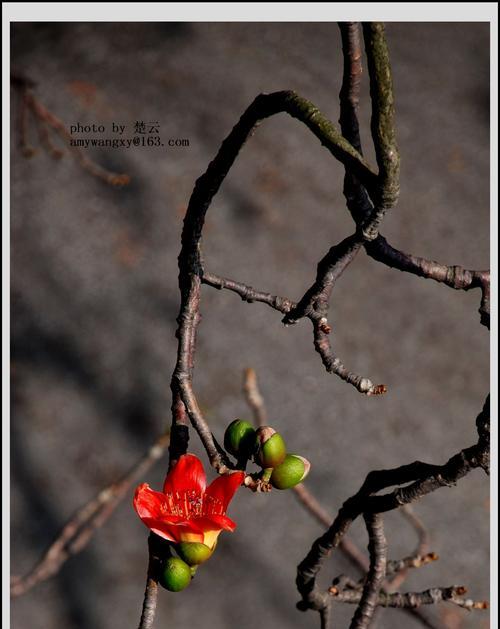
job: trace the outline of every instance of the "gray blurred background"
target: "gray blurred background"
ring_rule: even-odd
[[[65,124],[126,124],[129,138],[135,121],[159,121],[162,139],[189,138],[189,148],[90,149],[87,154],[104,167],[131,175],[131,185],[115,189],[84,172],[69,155],[56,162],[41,148],[31,160],[21,156],[16,127],[12,133],[12,493],[12,574],[23,574],[32,566],[74,510],[131,466],[169,421],[169,382],[175,359],[175,318],[178,312],[177,263],[182,220],[192,187],[246,106],[258,93],[294,88],[336,122],[342,67],[340,39],[336,24],[17,23],[12,30],[12,65],[37,82],[36,95]],[[335,288],[330,315],[335,349],[348,367],[390,387],[385,397],[369,398],[325,372],[313,347],[309,322],[284,329],[278,313],[261,304],[246,305],[235,295],[204,287],[195,379],[199,402],[219,439],[231,419],[249,415],[240,391],[243,368],[256,368],[272,424],[284,434],[290,448],[312,460],[309,487],[333,514],[372,469],[396,466],[418,459],[439,464],[477,440],[474,421],[488,391],[488,333],[478,322],[479,292],[464,293],[389,269],[360,254]],[[394,24],[387,26],[394,75],[398,134],[402,162],[400,202],[383,224],[383,233],[394,246],[447,263],[478,269],[489,267],[489,26],[485,24]],[[204,242],[207,269],[297,300],[311,283],[319,257],[354,229],[342,196],[343,169],[306,129],[284,114],[264,122],[245,147],[209,211]],[[236,533],[221,536],[217,553],[183,594],[160,593],[156,627],[255,628],[317,628],[317,614],[296,611],[295,568],[322,529],[301,509],[291,491],[258,496],[240,490],[228,512],[239,524]],[[113,629],[137,626],[145,581],[147,531],[131,509],[132,492],[83,553],[70,560],[56,577],[12,603],[13,629]],[[431,532],[431,547],[442,559],[409,575],[404,591],[464,583],[474,599],[488,598],[489,481],[477,470],[454,487],[429,495],[414,507]],[[451,629],[488,628],[486,612],[468,613],[445,604],[425,611]],[[385,517],[391,559],[411,553],[416,536],[398,512]],[[380,629],[421,626],[398,610],[381,613]],[[369,99],[365,75],[361,113],[365,154],[374,162],[369,133]],[[322,574],[322,583],[351,568],[335,553]],[[143,480],[159,488],[167,463],[163,460]],[[353,607],[335,607],[336,628],[347,627]],[[365,549],[366,533],[356,521],[350,537]],[[190,450],[202,454],[194,434]],[[32,143],[38,144],[35,127],[30,128]],[[13,122],[18,100],[13,92]]]

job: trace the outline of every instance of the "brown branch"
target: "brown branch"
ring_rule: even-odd
[[[314,314],[320,317],[327,317],[329,302],[333,288],[337,280],[356,256],[362,244],[358,234],[353,234],[338,244],[332,247],[324,257],[318,262],[316,279],[313,285],[309,288],[296,306],[284,317],[283,322],[287,325],[294,324],[302,318]]]
[[[248,303],[259,302],[267,304],[272,308],[283,313],[287,313],[297,305],[286,297],[282,297],[257,290],[250,286],[230,279],[221,277],[203,270],[202,282],[219,290],[226,289],[239,295],[243,301]]]
[[[163,540],[151,532],[148,538],[148,553],[149,557],[146,584],[140,621],[138,629],[151,629],[153,626],[157,604],[158,588],[159,572],[163,555],[162,550],[165,544]]]
[[[387,545],[384,533],[382,516],[374,513],[369,513],[364,516],[369,538],[369,543],[368,547],[370,556],[370,564],[365,583],[358,606],[350,624],[350,629],[367,629],[375,611],[380,590],[385,577]]]
[[[181,300],[177,331],[178,345],[177,362],[171,379],[173,420],[174,439],[180,441],[171,446],[171,454],[184,452],[187,442],[187,417],[202,441],[212,466],[220,473],[229,473],[233,465],[214,437],[198,405],[192,385],[196,332],[200,319],[201,282],[236,292],[246,301],[260,301],[285,312],[284,323],[293,323],[306,316],[313,322],[314,344],[326,368],[367,394],[383,393],[385,385],[374,386],[370,381],[350,373],[333,353],[328,336],[330,329],[327,318],[329,302],[336,281],[366,243],[377,239],[381,222],[387,210],[396,203],[399,191],[399,159],[395,133],[391,72],[383,25],[379,23],[364,24],[364,37],[369,69],[372,104],[372,132],[379,171],[377,176],[362,157],[356,115],[361,70],[357,26],[349,25],[343,34],[345,56],[344,77],[345,90],[341,97],[341,125],[348,126],[354,145],[325,118],[313,104],[290,91],[257,96],[222,144],[216,156],[196,183],[185,216],[179,264],[179,284]],[[297,304],[293,302],[205,272],[201,250],[201,237],[207,210],[247,139],[260,121],[283,111],[305,124],[322,143],[346,168],[346,196],[357,225],[356,232],[331,249],[318,265],[315,282]],[[370,622],[385,573],[385,552],[381,521],[377,514],[409,503],[437,488],[454,482],[479,465],[488,470],[489,458],[485,445],[490,439],[481,433],[478,419],[479,440],[477,445],[462,451],[442,466],[417,463],[370,474],[359,492],[345,503],[328,531],[314,543],[310,552],[298,568],[297,585],[302,598],[298,608],[319,610],[322,626],[326,628],[329,613],[328,594],[317,591],[315,579],[325,556],[340,544],[352,521],[363,512],[370,533],[371,563],[363,594],[351,627],[366,627]],[[382,488],[410,483],[382,496],[375,496]],[[264,490],[248,475],[244,484],[255,490]],[[483,290],[483,302],[487,301],[486,290]]]
[[[376,396],[384,394],[387,390],[387,386],[384,384],[375,385],[369,378],[363,377],[347,369],[340,360],[333,352],[330,341],[329,334],[329,328],[326,318],[323,318],[318,321],[314,321],[314,346],[316,350],[320,355],[322,362],[328,373],[333,373],[348,383],[352,385],[360,392],[368,396]]]
[[[339,121],[342,133],[361,154],[363,154],[361,143],[357,113],[360,97],[360,92],[362,69],[362,55],[359,23],[355,22],[339,23],[341,35],[344,63],[342,88],[339,95],[340,105],[340,117]],[[344,180],[344,194],[348,208],[358,226],[362,224],[371,214],[373,210],[373,206],[365,189],[354,175],[346,169]]]
[[[376,176],[356,150],[343,138],[331,122],[326,119],[313,104],[292,92],[279,92],[274,94],[258,96],[246,111],[223,143],[217,155],[203,175],[197,181],[190,200],[184,223],[181,252],[179,256],[179,286],[181,294],[181,303],[177,328],[178,347],[177,360],[171,382],[173,402],[173,427],[171,452],[181,453],[187,440],[179,445],[179,424],[183,427],[182,434],[186,435],[186,414],[202,441],[212,466],[220,473],[228,473],[232,464],[214,438],[199,408],[192,385],[196,332],[200,319],[199,309],[201,280],[203,273],[200,244],[205,215],[213,197],[217,192],[245,141],[259,121],[280,112],[285,112],[303,122],[321,141],[336,158],[352,169],[369,190],[373,186]],[[245,484],[255,490],[251,477],[247,477]]]
[[[297,574],[297,586],[302,598],[300,609],[320,609],[328,604],[326,595],[317,589],[316,578],[326,557],[336,548],[354,520],[362,513],[382,513],[408,504],[441,487],[450,487],[472,470],[480,467],[489,472],[489,396],[476,420],[479,437],[477,444],[461,451],[452,457],[443,465],[433,465],[417,462],[390,470],[373,471],[369,474],[359,491],[345,502],[329,529],[314,542],[306,558],[299,564]],[[398,486],[392,492],[381,495],[374,495],[382,490],[392,486]]]
[[[182,246],[179,258],[179,286],[181,294],[181,302],[177,328],[178,348],[176,365],[171,379],[173,422],[172,442],[170,454],[184,451],[187,444],[186,427],[186,414],[202,441],[212,466],[220,473],[228,472],[231,465],[224,452],[216,442],[199,408],[192,386],[192,378],[197,327],[199,323],[200,290],[203,267],[200,244],[205,215],[213,197],[217,192],[245,141],[259,121],[282,111],[300,120],[315,134],[334,156],[352,169],[368,188],[372,187],[376,176],[353,147],[344,139],[333,125],[309,102],[292,92],[281,92],[273,94],[258,96],[244,114],[223,143],[217,155],[206,171],[197,181],[187,209],[181,240]],[[153,622],[156,596],[148,596],[152,588],[146,587],[141,626],[145,629],[147,625],[142,626],[144,617]],[[150,569],[148,571],[148,585],[151,579]],[[149,553],[151,567],[152,557],[150,548]]]
[[[469,290],[475,288],[481,288],[482,296],[479,312],[481,316],[481,323],[489,329],[490,317],[490,274],[489,270],[482,271],[468,270],[457,265],[449,266],[431,260],[405,253],[392,247],[381,234],[374,241],[365,244],[365,250],[373,259],[395,269],[439,282],[457,290]]]
[[[470,599],[463,599],[462,595],[466,592],[466,588],[461,586],[452,586],[445,588],[432,588],[422,592],[394,593],[388,593],[380,592],[377,598],[376,605],[382,607],[389,607],[407,609],[416,609],[423,605],[436,604],[442,602],[449,602],[459,606],[468,610],[479,609],[488,609],[488,604],[485,600],[476,602]],[[350,589],[342,590],[335,586],[329,588],[329,592],[335,601],[344,603],[359,604],[361,600],[362,594],[359,590],[352,590]]]
[[[439,559],[436,553],[432,552],[424,555],[412,555],[399,560],[391,560],[387,562],[386,573],[388,576],[394,574],[400,574],[407,571],[410,568],[419,568]],[[392,587],[394,583],[394,579],[391,583]],[[387,591],[387,587],[383,589]]]
[[[466,270],[459,266],[447,266],[434,261],[402,252],[392,247],[382,235],[378,234],[373,240],[364,241],[363,246],[370,257],[392,268],[443,283],[452,288],[459,290],[468,290],[480,286],[482,295],[479,311],[482,324],[489,328],[490,312],[490,271],[478,271]],[[341,114],[339,119],[342,135],[362,154],[357,113],[362,66],[361,61],[361,44],[359,34],[359,24],[355,22],[339,24],[342,39],[344,58],[344,70],[342,87],[340,93]],[[350,171],[346,170],[344,182],[344,193],[347,202],[347,206],[357,225],[366,225],[373,210],[373,206],[363,186]],[[389,120],[389,130],[394,142],[394,123]],[[392,163],[389,158],[388,165],[390,171]],[[382,160],[384,151],[379,152]],[[389,111],[389,119],[394,115]],[[393,175],[397,178],[397,172]]]
[[[31,156],[35,150],[28,144],[27,135],[27,120],[28,112],[31,111],[39,127],[40,141],[47,149],[50,155],[57,159],[62,156],[62,152],[52,144],[48,131],[48,127],[54,130],[63,141],[82,168],[92,175],[108,184],[115,186],[126,186],[130,181],[129,175],[113,173],[98,165],[86,156],[84,152],[72,143],[74,139],[62,121],[45,107],[41,103],[35,96],[32,88],[34,84],[31,80],[19,74],[11,74],[11,85],[20,92],[22,98],[20,122],[20,143],[26,156]]]
[[[391,70],[384,24],[379,22],[363,23],[363,30],[370,82],[370,92],[372,107],[371,129],[379,172],[379,183],[374,196],[370,194],[375,206],[373,212],[362,226],[362,231],[366,240],[372,240],[377,237],[380,224],[387,210],[394,206],[397,202],[399,194],[399,168],[400,164],[396,136],[394,116],[394,102]]]
[[[243,381],[243,390],[246,401],[253,413],[254,422],[259,426],[265,425],[267,414],[264,400],[259,389],[257,375],[254,369],[249,368],[244,370]],[[303,483],[301,483],[292,488],[299,502],[322,526],[329,527],[332,521],[331,517],[306,487]],[[341,551],[351,563],[355,567],[363,573],[368,569],[369,563],[365,556],[351,540],[344,538],[339,545]]]
[[[362,393],[369,395],[379,395],[387,391],[387,387],[383,385],[374,385],[370,379],[358,375],[346,368],[339,358],[335,356],[332,350],[329,335],[331,331],[326,318],[321,312],[310,308],[305,315],[311,320],[313,327],[313,341],[315,349],[319,354],[327,372],[333,373],[356,388]],[[261,302],[282,313],[288,313],[297,308],[297,304],[288,298],[257,290],[250,286],[230,279],[221,277],[203,270],[202,282],[220,290],[226,289],[239,295],[243,301],[250,303]]]
[[[304,507],[318,522],[324,526],[329,527],[332,522],[332,518],[310,492],[303,483],[292,488],[299,501]],[[347,538],[343,538],[339,545],[339,549],[350,562],[355,567],[363,573],[367,571],[369,566],[369,562],[365,556],[352,541]]]
[[[286,315],[283,321],[287,324],[295,323],[312,311],[323,317],[327,316],[329,302],[334,285],[343,272],[354,259],[365,241],[371,241],[376,238],[380,224],[387,210],[396,203],[399,193],[399,157],[396,140],[394,120],[394,104],[389,57],[383,23],[368,23],[363,26],[370,81],[370,89],[372,105],[372,133],[379,170],[376,187],[368,191],[376,206],[357,232],[331,249],[318,265],[316,280],[299,302],[296,308]],[[361,149],[356,111],[358,106],[361,69],[361,54],[357,23],[341,24],[344,56],[344,77],[340,94],[341,110],[341,127],[360,153]],[[363,185],[354,169],[345,164],[347,173],[345,186],[349,189],[354,185]]]
[[[250,368],[244,369],[243,380],[243,391],[247,402],[253,413],[255,424],[258,426],[262,426],[266,425],[267,417],[267,413],[262,395],[261,394],[258,386],[257,375],[254,369]]]
[[[397,590],[405,580],[408,573],[408,568],[412,568],[419,567],[430,561],[434,561],[438,559],[436,553],[427,553],[429,545],[429,535],[427,530],[423,523],[414,512],[411,505],[406,505],[400,508],[401,515],[410,523],[417,533],[418,539],[418,543],[412,556],[405,558],[399,562],[391,562],[387,567],[387,574],[395,573],[395,575],[388,585],[384,589],[389,592]]]
[[[254,369],[249,368],[244,371],[243,380],[243,390],[246,401],[252,411],[255,425],[264,425],[267,414],[265,403],[259,388],[257,375]],[[293,488],[295,495],[304,508],[324,527],[330,527],[333,518],[322,506],[302,482]],[[353,566],[363,573],[367,572],[369,568],[369,562],[365,556],[350,539],[343,537],[339,544],[339,549]],[[418,518],[407,507],[402,509],[403,514],[419,532],[419,542],[416,552],[424,553],[427,542],[427,533],[425,528]],[[418,610],[409,609],[408,612],[430,629],[436,629],[435,625],[431,624]],[[329,618],[329,607],[324,612],[320,611],[321,621],[326,628]],[[417,557],[412,557],[416,568]],[[388,583],[384,581],[384,589],[388,588]],[[426,558],[422,558],[422,565],[426,562]],[[361,588],[364,578],[360,586]]]
[[[380,172],[377,181],[377,186],[370,193],[377,205],[372,211],[370,202],[361,182],[354,171],[346,166],[344,190],[348,205],[358,219],[364,216],[364,221],[356,232],[331,249],[319,263],[315,282],[306,292],[295,308],[286,314],[283,320],[284,324],[293,324],[307,315],[313,320],[315,346],[327,371],[335,374],[354,386],[361,392],[370,395],[379,395],[387,391],[386,385],[375,385],[369,380],[348,371],[333,352],[328,335],[329,327],[327,317],[331,295],[336,282],[350,263],[354,260],[363,244],[376,238],[380,224],[387,209],[396,203],[399,190],[399,159],[395,137],[392,81],[388,54],[383,25],[376,23],[365,26],[364,30],[369,69],[372,101],[372,130]],[[353,144],[361,154],[361,146],[356,112],[359,100],[360,75],[362,70],[358,23],[340,24],[344,54],[344,74],[342,88],[340,93],[341,113],[340,121],[342,132]]]
[[[72,556],[82,551],[94,534],[109,518],[126,495],[133,483],[140,479],[164,453],[169,442],[169,434],[162,434],[134,466],[120,479],[103,488],[95,497],[79,509],[65,525],[55,540],[46,551],[40,561],[23,577],[13,577],[10,593],[13,599],[26,593],[37,584],[46,580],[58,573],[66,561]]]

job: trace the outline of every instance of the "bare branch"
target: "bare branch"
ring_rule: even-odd
[[[377,603],[379,593],[385,577],[387,545],[384,533],[382,516],[371,513],[364,516],[369,538],[369,543],[368,548],[370,556],[370,565],[369,569],[359,603],[350,625],[350,629],[367,629],[373,616]]]
[[[267,413],[264,402],[258,386],[257,377],[255,370],[251,368],[244,369],[243,380],[243,391],[247,402],[253,413],[254,419],[257,426],[262,426],[266,425],[267,417]]]
[[[387,562],[386,574],[389,576],[396,573],[400,574],[407,571],[408,568],[419,568],[439,559],[436,553],[432,552],[424,555],[412,555],[399,560],[391,560]],[[394,581],[392,581],[391,586],[393,585]]]
[[[204,270],[202,277],[202,282],[220,290],[225,289],[229,290],[239,295],[243,301],[250,303],[257,302],[265,303],[274,309],[285,314],[297,305],[287,298],[256,290],[252,287],[230,279],[217,276]]]
[[[485,600],[476,602],[469,599],[463,599],[462,595],[466,592],[466,588],[462,586],[453,586],[445,588],[432,588],[422,592],[394,593],[388,593],[380,592],[375,605],[382,607],[389,607],[407,609],[416,609],[423,605],[427,605],[436,604],[442,602],[449,602],[469,610],[478,609],[488,609],[488,604]],[[338,602],[354,604],[359,604],[361,600],[362,594],[359,590],[350,590],[352,589],[341,590],[334,586],[329,589],[329,591],[334,600]]]
[[[388,585],[384,589],[389,592],[397,590],[405,580],[408,573],[408,568],[420,567],[426,563],[437,560],[438,556],[434,553],[427,553],[429,545],[429,535],[427,530],[423,523],[414,512],[411,505],[404,505],[400,510],[401,515],[410,523],[417,533],[418,537],[418,543],[412,556],[405,558],[399,562],[394,562],[387,566],[387,574],[395,573],[395,575]]]
[[[449,266],[430,260],[400,251],[391,246],[383,236],[379,235],[374,241],[365,244],[366,252],[375,260],[401,271],[411,273],[420,277],[432,279],[457,290],[468,290],[478,287],[482,290],[481,304],[479,309],[482,324],[489,328],[490,312],[490,270],[482,271],[467,270],[457,265]]]
[[[148,538],[148,551],[149,557],[146,583],[141,616],[138,629],[152,629],[154,621],[157,603],[158,591],[159,570],[160,570],[163,553],[165,546],[165,541],[151,532]]]
[[[320,524],[327,527],[331,525],[333,519],[310,492],[303,483],[292,488],[299,501]],[[369,562],[365,556],[352,541],[347,538],[343,538],[338,546],[340,550],[351,563],[355,567],[362,572],[366,572],[369,566]]]
[[[40,561],[23,577],[13,577],[10,594],[13,599],[26,593],[37,584],[46,580],[58,573],[66,561],[72,556],[82,551],[94,534],[109,518],[126,495],[133,483],[140,479],[164,453],[169,443],[169,434],[162,434],[125,476],[102,489],[95,497],[79,509],[75,514],[65,525],[56,539],[47,550]]]
[[[480,467],[489,471],[489,395],[476,421],[479,437],[478,443],[451,457],[447,463],[438,466],[417,462],[394,469],[371,472],[356,495],[346,501],[329,529],[314,542],[306,558],[299,564],[297,574],[297,586],[302,598],[300,609],[320,609],[327,604],[325,594],[317,589],[315,581],[325,559],[333,549],[337,547],[353,521],[362,513],[380,513],[401,507],[412,502],[441,487],[450,487],[473,469]],[[394,491],[381,495],[374,495],[391,486],[398,486]]]
[[[313,327],[313,340],[315,349],[319,354],[323,364],[328,372],[336,375],[353,386],[366,395],[379,395],[385,393],[388,388],[384,385],[374,385],[370,379],[358,375],[346,368],[341,361],[333,352],[329,337],[331,330],[326,317],[322,312],[326,312],[323,307],[318,309],[306,307],[304,315],[311,320]],[[272,308],[284,313],[297,312],[298,304],[287,298],[260,291],[242,283],[203,271],[202,282],[218,289],[227,289],[239,295],[243,301],[250,303],[255,301],[267,304]]]
[[[249,368],[244,371],[243,386],[243,390],[247,403],[253,412],[254,420],[257,425],[265,425],[267,414],[264,400],[259,389],[257,375],[254,369]],[[293,491],[302,505],[322,526],[329,527],[332,521],[331,517],[306,487],[303,482],[293,487]],[[369,568],[369,563],[366,557],[357,547],[353,542],[344,537],[339,546],[340,550],[353,565],[363,573]]]
[[[98,165],[88,158],[83,151],[72,143],[73,137],[62,121],[41,104],[34,94],[32,88],[34,84],[31,80],[19,74],[11,74],[11,85],[20,92],[22,97],[20,120],[20,143],[23,148],[23,153],[27,156],[33,155],[35,151],[28,143],[27,134],[28,112],[31,111],[39,127],[40,140],[52,157],[59,159],[63,154],[61,150],[56,148],[51,141],[48,131],[48,127],[54,130],[63,141],[82,168],[92,175],[113,186],[124,186],[130,182],[130,177],[125,174],[113,173]]]
[[[363,29],[370,81],[370,91],[372,106],[371,128],[379,172],[379,186],[376,191],[376,196],[371,195],[375,205],[373,213],[362,226],[363,234],[367,240],[372,240],[377,236],[380,224],[387,210],[396,204],[399,194],[399,156],[396,138],[394,115],[394,102],[389,55],[383,23],[375,22],[363,23]]]

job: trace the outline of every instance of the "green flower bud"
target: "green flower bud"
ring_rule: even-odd
[[[304,458],[298,455],[293,454],[289,454],[281,464],[274,468],[270,481],[273,487],[282,490],[291,488],[303,481],[309,472],[310,468],[310,463]]]
[[[203,563],[210,558],[213,552],[207,545],[199,542],[181,542],[176,546],[176,550],[181,559],[190,566],[195,566]]]
[[[257,429],[256,434],[256,448],[255,460],[257,464],[264,468],[273,468],[279,465],[284,461],[286,454],[286,446],[282,436],[269,426],[262,426]]]
[[[226,429],[224,437],[224,447],[229,453],[239,458],[247,457],[247,459],[251,457],[255,446],[255,431],[252,425],[247,421],[236,419]]]
[[[166,561],[159,580],[160,584],[166,589],[172,592],[177,592],[181,591],[187,587],[191,580],[191,571],[189,566],[181,559],[174,557],[169,557]]]

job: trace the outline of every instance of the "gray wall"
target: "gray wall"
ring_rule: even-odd
[[[339,35],[335,24],[25,24],[12,27],[13,65],[36,80],[39,99],[66,123],[127,124],[129,137],[135,120],[159,121],[162,138],[189,138],[190,148],[93,150],[89,153],[98,163],[132,176],[131,186],[115,190],[89,175],[67,156],[57,163],[41,150],[31,159],[22,158],[13,129],[12,171],[12,573],[27,571],[73,511],[102,486],[127,470],[169,420],[169,381],[175,358],[174,322],[178,311],[177,260],[182,220],[192,187],[245,107],[260,92],[295,88],[336,122],[342,65]],[[333,514],[360,485],[368,471],[418,460],[439,463],[476,440],[474,421],[488,390],[488,334],[479,324],[477,291],[464,293],[383,267],[361,253],[335,288],[330,315],[334,345],[348,367],[390,387],[386,397],[368,399],[323,370],[306,321],[285,330],[277,313],[260,304],[246,305],[235,296],[204,288],[195,380],[200,403],[217,437],[234,417],[248,414],[240,393],[242,368],[252,365],[258,372],[272,424],[282,432],[291,447],[313,462],[308,485]],[[450,264],[482,269],[489,267],[489,29],[487,24],[389,24],[387,29],[394,73],[398,133],[402,162],[400,202],[384,223],[383,234],[397,247]],[[298,299],[313,280],[318,259],[353,229],[342,196],[343,169],[300,124],[284,115],[263,123],[242,153],[209,211],[204,240],[207,269]],[[296,611],[295,568],[322,529],[299,507],[290,491],[256,496],[241,490],[229,509],[238,531],[221,537],[217,552],[184,594],[161,593],[156,627],[252,628],[256,627],[318,627],[316,614]],[[13,629],[107,629],[137,626],[145,579],[147,531],[133,513],[129,497],[83,553],[67,563],[59,575],[12,604]],[[404,589],[465,584],[473,598],[488,598],[488,481],[478,470],[454,488],[440,490],[414,507],[428,526],[440,561],[411,574]],[[397,512],[386,515],[390,558],[411,553],[416,536]],[[462,629],[487,627],[487,613],[469,614],[445,605],[428,613]],[[373,162],[369,131],[369,104],[365,77],[361,115],[366,153]],[[399,611],[382,612],[385,629],[419,626]],[[323,573],[323,583],[349,567],[341,556],[334,556]],[[335,608],[337,627],[346,627],[353,608]],[[166,465],[163,461],[144,480],[159,487]],[[365,547],[365,532],[359,522],[352,527],[352,539]],[[191,451],[202,454],[195,435]]]

